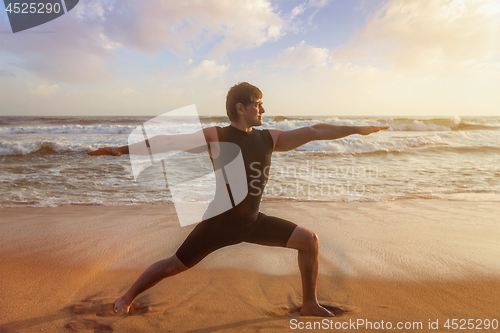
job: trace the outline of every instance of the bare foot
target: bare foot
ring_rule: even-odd
[[[125,297],[121,296],[115,300],[114,305],[113,311],[116,313],[128,314],[131,304],[132,303],[127,304],[127,303],[123,298]]]
[[[316,305],[307,306],[303,306],[300,311],[300,315],[303,316],[308,316],[329,317],[335,317],[335,315],[317,303]]]

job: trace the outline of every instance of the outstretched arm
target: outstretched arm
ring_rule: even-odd
[[[314,140],[331,140],[340,138],[355,134],[367,135],[376,132],[389,129],[389,126],[379,127],[381,126],[344,126],[320,123],[312,126],[304,127],[288,131],[274,129],[269,130],[273,138],[274,146],[274,151],[286,151],[294,149]]]
[[[202,129],[203,133],[197,132],[190,134],[168,135],[160,135],[152,137],[151,139],[129,145],[118,147],[106,147],[100,148],[94,151],[87,152],[88,155],[93,156],[105,155],[120,156],[124,154],[149,155],[150,151],[154,154],[177,150],[181,151],[185,151],[193,153],[199,153],[203,151],[206,151],[207,145],[204,145],[194,148],[198,144],[200,143],[200,135],[204,135],[206,143],[218,141],[215,127]]]

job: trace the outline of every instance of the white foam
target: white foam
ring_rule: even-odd
[[[0,127],[0,134],[26,134],[30,133],[41,134],[130,134],[138,125],[100,125],[73,125],[51,126],[34,126],[10,127]],[[159,134],[165,134],[186,133],[198,130],[190,123],[176,123],[172,122],[172,123],[161,125],[155,125],[151,127],[151,132]]]
[[[412,148],[443,144],[444,138],[440,135],[423,135],[421,136],[395,136],[373,137],[352,137],[335,140],[323,141],[317,141],[311,142],[297,149],[297,150],[308,151],[319,151],[334,152],[342,154],[361,154],[379,152],[400,152]]]
[[[333,117],[322,120],[306,119],[286,119],[278,121],[272,121],[265,125],[264,128],[276,128],[284,130],[291,130],[306,126],[311,126],[320,123],[325,123],[346,126],[391,126],[391,131],[450,131],[458,128],[462,121],[460,117],[456,117],[439,119],[428,119],[394,118],[378,119],[350,119]]]
[[[63,153],[67,152],[71,153],[78,152],[86,152],[91,150],[92,145],[89,143],[78,143],[51,141],[47,141],[6,141],[0,142],[0,156],[5,155],[25,155],[36,152],[41,151],[51,151],[59,153]]]

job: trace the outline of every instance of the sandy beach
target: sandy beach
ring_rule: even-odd
[[[374,332],[397,331],[398,322],[403,324],[401,331],[455,331],[444,326],[454,318],[458,329],[464,320],[474,319],[463,326],[474,325],[465,331],[499,331],[486,326],[486,320],[500,320],[500,264],[497,257],[500,252],[500,205],[496,202],[470,202],[435,200],[401,200],[383,203],[338,203],[275,201],[264,202],[261,207],[264,213],[288,219],[316,232],[320,239],[320,276],[318,286],[318,299],[338,316],[331,320],[298,316],[301,299],[301,286],[295,250],[243,244],[222,249],[212,254],[193,269],[163,281],[138,297],[129,316],[112,314],[112,304],[151,263],[173,254],[193,227],[179,227],[173,205],[28,207],[0,209],[0,279],[0,332],[263,332],[296,331],[316,326],[316,331],[370,331],[369,321]]]

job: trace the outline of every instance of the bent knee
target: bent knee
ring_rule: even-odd
[[[319,243],[318,236],[313,232],[305,228],[297,227],[290,238],[287,244],[287,247],[296,249],[300,251],[315,252],[319,251]]]
[[[317,252],[319,249],[319,239],[316,233],[315,233],[311,231],[309,236],[308,243],[308,250],[311,251]]]

